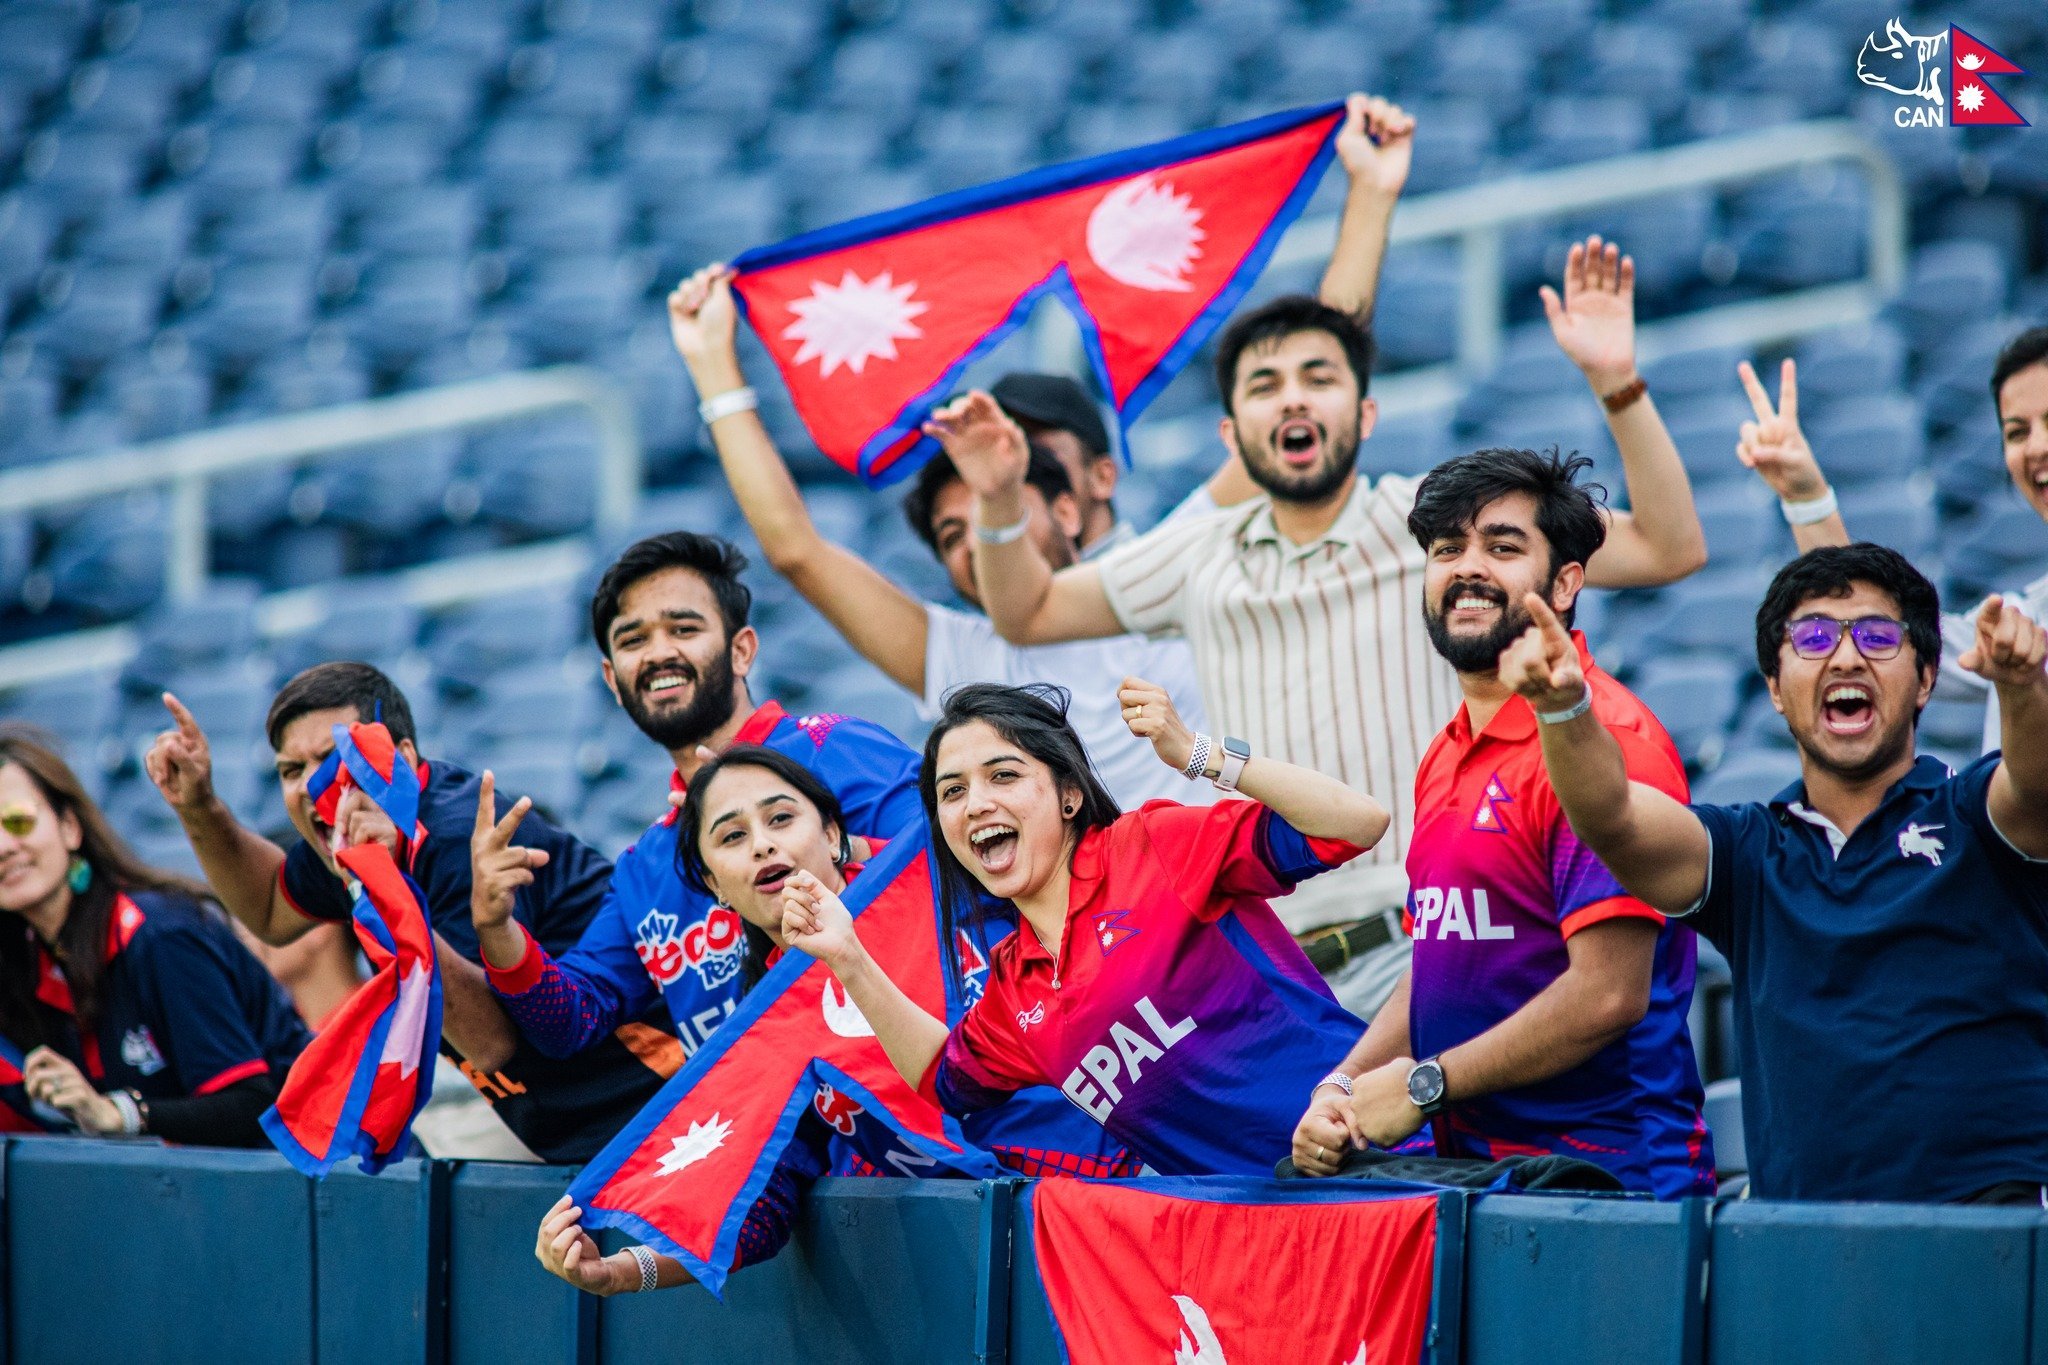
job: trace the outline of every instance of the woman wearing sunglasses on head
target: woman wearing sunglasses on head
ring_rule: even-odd
[[[1187,731],[1163,689],[1129,678],[1119,692],[1126,724],[1174,768],[1252,799],[1192,807],[1159,800],[1122,815],[1093,772],[1056,688],[970,685],[951,694],[925,748],[920,783],[949,917],[973,914],[975,886],[1016,905],[1021,928],[994,952],[985,995],[951,1033],[888,980],[863,949],[850,916],[828,886],[793,876],[783,923],[789,942],[830,964],[903,1075],[955,1114],[987,1109],[1024,1087],[1051,1083],[1153,1168],[1169,1174],[1268,1174],[1289,1149],[1299,1101],[1362,1025],[1338,1005],[1266,901],[1370,848],[1389,827],[1385,808],[1332,778]]]
[[[0,1131],[72,1131],[93,1136],[155,1135],[180,1144],[266,1146],[258,1120],[310,1035],[278,984],[241,944],[203,886],[145,865],[117,838],[62,757],[34,730],[0,724],[0,1036]]]

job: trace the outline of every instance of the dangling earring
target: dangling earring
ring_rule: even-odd
[[[82,857],[74,854],[70,860],[67,875],[67,883],[73,894],[82,894],[91,886],[93,871],[91,864]]]

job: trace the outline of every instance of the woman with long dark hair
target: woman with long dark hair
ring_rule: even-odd
[[[258,1122],[310,1035],[279,986],[236,937],[204,886],[145,865],[124,845],[45,736],[7,723],[0,726],[0,1038],[13,1055],[0,1062],[0,1129],[70,1131],[103,1136],[153,1134],[179,1143],[253,1147],[267,1144]]]
[[[863,949],[851,917],[828,886],[792,876],[782,923],[786,940],[830,965],[903,1076],[956,1115],[988,1109],[1024,1087],[1051,1083],[1150,1166],[1164,1173],[1268,1173],[1287,1152],[1303,1099],[1347,1048],[1360,1024],[1339,1006],[1266,902],[1305,879],[1359,855],[1384,835],[1390,816],[1379,803],[1323,775],[1189,732],[1160,688],[1128,678],[1119,694],[1126,723],[1172,767],[1251,798],[1193,807],[1160,800],[1123,814],[1092,771],[1057,688],[971,685],[952,693],[925,746],[920,783],[949,917],[974,914],[976,888],[1015,905],[1021,928],[994,951],[984,997],[951,1032],[889,981]]]

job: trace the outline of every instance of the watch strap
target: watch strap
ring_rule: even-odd
[[[1212,782],[1218,789],[1227,792],[1235,791],[1242,772],[1250,756],[1249,746],[1243,740],[1227,736],[1222,743],[1222,755],[1218,775]]]

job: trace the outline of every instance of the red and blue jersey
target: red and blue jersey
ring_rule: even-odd
[[[1463,706],[1428,749],[1416,779],[1416,832],[1407,860],[1410,890],[1404,921],[1415,941],[1410,996],[1411,1045],[1417,1058],[1432,1057],[1484,1033],[1510,1017],[1559,977],[1569,965],[1566,941],[1588,926],[1616,918],[1639,918],[1660,924],[1647,1013],[1628,1033],[1574,1068],[1546,1081],[1454,1103],[1437,1132],[1453,1146],[1438,1155],[1488,1158],[1551,1152],[1585,1159],[1609,1169],[1628,1187],[1668,1198],[1714,1190],[1714,1167],[1687,1020],[1694,979],[1696,939],[1629,894],[1572,831],[1547,778],[1534,711],[1517,695],[1476,735]],[[1667,733],[1637,698],[1594,665],[1581,637],[1575,634],[1595,713],[1620,743],[1630,777],[1685,802],[1688,788],[1681,761]]]
[[[1025,927],[995,948],[986,993],[954,1030],[925,1080],[925,1089],[952,1113],[970,1114],[998,1105],[1023,1087],[1052,1085],[1154,1170],[1170,1174],[1268,1174],[1289,1149],[1293,1130],[1317,1080],[1342,1059],[1364,1025],[1339,1006],[1267,902],[1302,881],[1364,851],[1339,841],[1307,838],[1262,804],[1234,799],[1202,808],[1158,800],[1082,836],[1073,856],[1069,908],[1056,955]]]

